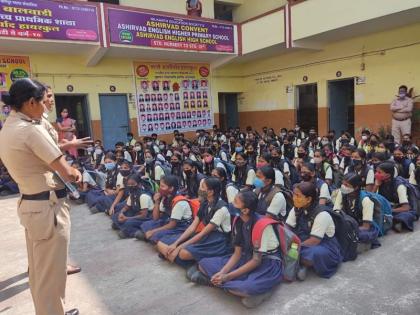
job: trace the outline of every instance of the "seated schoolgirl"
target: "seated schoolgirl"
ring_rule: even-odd
[[[191,280],[197,283],[206,284],[210,283],[242,298],[242,302],[245,306],[250,308],[255,307],[260,304],[270,296],[274,287],[278,285],[282,279],[282,263],[279,257],[278,249],[279,243],[272,225],[268,225],[263,232],[260,247],[255,249],[252,243],[252,230],[256,222],[261,218],[256,212],[258,201],[256,195],[250,191],[241,192],[235,197],[234,204],[236,208],[240,209],[240,216],[235,223],[233,233],[233,239],[234,251],[233,255],[207,258],[200,260],[198,268],[199,270],[190,275]]]
[[[4,166],[1,160],[0,161],[0,196],[6,196],[11,194],[15,194],[19,193],[19,189],[16,183],[12,178],[5,167]]]
[[[317,177],[321,179],[330,187],[333,185],[333,170],[331,165],[329,164],[328,159],[324,151],[320,149],[316,149],[314,152],[314,158],[313,158]]]
[[[301,174],[302,182],[310,182],[314,184],[317,190],[318,194],[318,198],[317,198],[320,205],[325,205],[331,202],[331,196],[330,194],[328,185],[321,179],[316,176],[315,168],[314,168],[313,164],[309,163],[304,163],[301,167]]]
[[[105,155],[104,160],[103,170],[101,169],[98,171],[102,171],[106,174],[105,187],[104,189],[98,188],[92,189],[87,193],[86,198],[86,202],[92,213],[97,213],[98,211],[96,208],[97,203],[103,196],[112,195],[116,194],[117,184],[117,178],[119,171],[116,165],[116,158],[114,154],[110,153]]]
[[[302,240],[301,257],[301,267],[297,275],[299,280],[304,280],[307,272],[307,268],[312,268],[320,277],[329,278],[334,275],[343,259],[340,246],[335,236],[335,224],[330,214],[318,206],[318,196],[317,189],[314,183],[310,182],[301,182],[295,186],[293,193],[294,208],[289,213],[286,223],[298,236]]]
[[[356,173],[361,177],[362,181],[362,189],[365,189],[370,192],[373,192],[374,181],[375,181],[374,175],[374,171],[372,167],[368,165],[367,160],[367,154],[365,150],[361,149],[357,149],[352,152],[350,165],[345,169],[344,174],[351,173]]]
[[[267,165],[271,165],[274,169],[275,173],[275,185],[284,186],[285,186],[284,176],[281,170],[272,164],[273,160],[272,159],[272,155],[269,153],[263,153],[258,157],[257,164],[257,169]],[[284,170],[285,169],[285,165],[287,165],[287,174],[289,175],[290,173],[287,162],[284,162],[283,169]],[[286,178],[289,179],[289,177]],[[278,164],[280,163],[275,163]]]
[[[165,174],[164,170],[161,165],[157,162],[157,159],[155,154],[153,150],[149,149],[147,149],[144,154],[145,160],[145,166],[144,170],[145,172],[145,176],[146,176],[154,181],[159,184],[160,180]]]
[[[402,232],[403,228],[413,231],[414,227],[413,223],[416,219],[416,212],[409,202],[416,202],[410,199],[407,191],[407,187],[404,180],[400,177],[394,178],[394,173],[395,171],[393,162],[384,162],[377,166],[375,177],[375,191],[376,191],[387,199],[393,205],[393,227],[396,232]]]
[[[120,238],[133,238],[135,234],[140,228],[141,224],[152,219],[152,212],[154,204],[152,198],[152,194],[144,190],[141,178],[137,175],[130,175],[127,180],[126,190],[130,193],[129,194],[127,201],[121,211],[116,211],[112,216],[112,229],[119,230],[118,234]]]
[[[398,175],[404,178],[409,179],[410,175],[413,171],[415,169],[415,165],[411,159],[407,158],[407,151],[402,147],[396,147],[393,152],[393,160],[394,160]]]
[[[217,178],[220,180],[221,184],[221,194],[220,196],[223,201],[228,202],[228,198],[226,192],[226,188],[228,184],[228,180],[226,170],[223,168],[218,168],[220,167],[213,169],[212,174],[212,176]]]
[[[380,246],[378,239],[379,232],[379,227],[374,224],[374,210],[375,204],[367,195],[362,192],[363,181],[360,175],[353,173],[347,173],[344,177],[342,185],[337,195],[334,205],[334,210],[341,210],[355,219],[359,224],[359,242],[358,251],[359,253]]]
[[[420,155],[415,159],[416,165],[415,169],[411,172],[410,176],[409,181],[411,184],[416,185],[419,187],[420,187]]]
[[[207,197],[205,201],[201,203],[198,213],[192,223],[184,233],[175,239],[161,239],[157,246],[159,251],[163,257],[182,266],[189,266],[207,257],[213,257],[226,255],[231,252],[230,234],[231,230],[231,219],[229,211],[227,207],[227,203],[220,198],[221,192],[221,184],[219,178],[211,177],[204,180],[203,191],[206,192]],[[200,224],[203,225],[201,231],[195,234]]]
[[[253,189],[254,180],[256,176],[255,171],[247,162],[247,156],[242,152],[237,152],[235,156],[235,168],[232,174],[232,184],[227,186],[227,192],[228,198],[233,198],[240,190]]]
[[[172,175],[168,175],[161,178],[159,193],[155,193],[153,197],[154,205],[152,216],[152,220],[145,222],[141,225],[139,231],[135,232],[135,237],[140,240],[146,240],[155,244],[162,239],[165,243],[170,244],[176,240],[190,225],[192,221],[192,210],[190,204],[184,197],[178,198],[179,182],[178,178]]]
[[[109,215],[113,215],[116,209],[120,210],[124,205],[125,200],[128,196],[128,194],[124,188],[126,183],[127,178],[131,173],[131,163],[125,160],[121,164],[120,168],[119,168],[117,177],[116,182],[116,188],[114,193],[104,196],[99,199],[97,203],[96,208],[99,212],[104,212]]]
[[[256,177],[254,181],[255,191],[258,198],[258,203],[257,207],[256,212],[261,215],[266,215],[272,218],[277,220],[281,219],[283,220],[287,217],[286,206],[286,200],[284,196],[279,187],[275,185],[275,171],[271,166],[267,165],[257,169]]]
[[[193,161],[188,159],[183,161],[183,173],[185,174],[184,181],[185,184],[183,193],[185,194],[188,199],[194,199],[198,197],[200,187],[205,177],[204,175],[198,172],[197,161]]]
[[[203,161],[203,174],[206,176],[211,176],[211,173],[214,168],[220,167],[226,169],[224,165],[220,160],[214,158],[216,157],[215,153],[210,149],[205,149],[202,155]]]

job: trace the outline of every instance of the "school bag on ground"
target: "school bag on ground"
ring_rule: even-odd
[[[359,208],[362,209],[362,200],[367,197],[374,203],[374,208],[373,223],[379,230],[379,236],[383,236],[392,228],[393,218],[392,211],[392,207],[390,203],[386,198],[381,195],[377,193],[367,192],[369,191],[362,190],[360,194]]]
[[[301,241],[297,235],[280,222],[267,217],[261,217],[255,224],[252,230],[252,243],[254,248],[260,248],[264,230],[268,225],[272,225],[279,241],[279,248],[281,256],[283,271],[283,279],[287,281],[295,281],[299,266],[301,247]]]
[[[419,219],[420,215],[420,191],[418,187],[412,184],[406,179],[400,176],[399,176],[395,178],[396,184],[396,188],[400,185],[404,185],[407,189],[407,193],[410,206],[415,211],[417,215],[416,216],[417,220]]]
[[[335,226],[335,236],[337,239],[340,246],[343,258],[343,262],[348,261],[355,260],[357,257],[357,248],[359,241],[359,225],[357,221],[352,217],[343,212],[338,210],[334,211],[329,206],[323,206],[319,205],[315,210],[314,219],[320,212],[324,211],[328,212],[331,216],[334,222]]]
[[[192,212],[193,218],[194,220],[197,216],[200,208],[201,203],[200,203],[199,199],[188,199],[184,196],[182,195],[178,195],[173,199],[172,204],[172,209],[178,202],[183,201],[187,201],[189,204]],[[205,227],[205,226],[201,221],[195,231],[197,233],[201,232]]]

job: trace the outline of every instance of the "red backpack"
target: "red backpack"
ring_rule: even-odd
[[[298,236],[282,223],[267,217],[263,217],[256,222],[252,230],[252,243],[254,248],[260,248],[262,236],[265,229],[268,225],[272,225],[280,243],[279,248],[281,255],[283,270],[283,279],[287,281],[295,281],[297,272],[299,268],[299,264],[301,247],[301,241]]]
[[[180,201],[186,201],[189,203],[193,216],[193,220],[196,216],[197,217],[200,206],[200,202],[199,199],[188,199],[184,196],[183,195],[179,195],[175,197],[174,198],[172,202],[172,208]],[[202,231],[205,227],[205,225],[200,220],[200,223],[197,228],[195,232],[198,233]]]

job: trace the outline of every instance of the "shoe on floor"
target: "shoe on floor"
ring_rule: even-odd
[[[301,266],[298,271],[296,276],[298,280],[303,281],[306,279],[307,273],[307,267]]]
[[[118,235],[120,238],[121,239],[127,239],[128,237],[124,232],[120,230],[118,233]]]
[[[71,310],[66,312],[65,315],[79,315],[79,310],[77,309],[73,309]]]
[[[358,243],[357,248],[357,253],[360,254],[361,254],[365,252],[370,250],[371,248],[371,243]]]
[[[271,297],[272,293],[272,290],[262,294],[246,297],[242,298],[241,301],[244,306],[248,308],[254,308],[258,306],[263,302]]]
[[[393,226],[394,231],[398,232],[396,233],[401,233],[403,229],[402,224],[401,222],[397,222],[399,223],[395,223]]]
[[[200,271],[197,271],[193,274],[192,275],[190,280],[195,283],[202,285],[210,285],[210,281],[209,278]]]
[[[75,274],[81,272],[82,269],[81,268],[77,266],[67,265],[67,275],[70,275]]]
[[[90,209],[91,214],[95,214],[99,213],[99,211],[95,206],[91,208]]]
[[[115,230],[120,230],[120,229],[116,223],[114,221],[111,226],[112,229]]]
[[[195,264],[194,265],[188,268],[186,274],[187,279],[191,281],[193,280],[191,279],[194,274],[199,271],[198,266],[199,265]]]
[[[146,240],[145,236],[145,232],[144,234],[143,231],[140,230],[135,233],[135,238],[138,240],[144,241]]]

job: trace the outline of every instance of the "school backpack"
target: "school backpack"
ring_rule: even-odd
[[[271,202],[273,199],[276,193],[281,192],[283,195],[286,201],[286,217],[285,215],[284,220],[286,219],[290,211],[293,207],[293,191],[281,185],[274,185],[275,189],[271,190],[270,192],[265,198],[267,204],[271,204]],[[258,196],[260,192],[260,189],[256,189],[255,192]]]
[[[284,176],[285,179],[285,186],[289,189],[291,189],[293,186],[301,181],[300,176],[295,166],[289,159],[285,157],[280,164],[280,170],[283,174],[284,175],[284,162],[286,162],[288,164],[290,173],[289,174],[289,178],[290,184],[286,178],[286,176]]]
[[[410,206],[416,213],[417,220],[419,219],[420,215],[420,191],[418,187],[412,184],[406,179],[398,175],[395,179],[396,184],[396,188],[400,185],[404,185],[407,189],[407,193]]]
[[[216,168],[219,163],[223,164],[224,167],[226,171],[228,178],[228,180],[230,180],[235,169],[235,165],[233,163],[225,161],[221,159],[216,157],[215,159],[214,157],[214,167]]]
[[[147,177],[142,177],[141,179],[141,183],[144,188],[145,191],[149,192],[153,195],[155,193],[159,191],[159,185],[153,180]]]
[[[390,203],[386,198],[381,195],[377,193],[367,192],[369,191],[362,190],[360,194],[359,204],[359,208],[362,209],[362,200],[367,197],[374,203],[374,208],[373,223],[379,230],[379,236],[384,236],[392,228],[393,218],[392,211],[392,207]]]
[[[180,202],[181,201],[187,201],[189,204],[193,215],[193,219],[195,219],[197,217],[200,206],[201,205],[199,199],[188,199],[184,196],[183,195],[179,195],[175,197],[174,198],[172,202],[172,207],[174,207],[176,203]],[[206,226],[202,223],[204,222],[200,222],[198,226],[195,231],[197,233],[201,232],[205,227]]]
[[[255,224],[252,230],[252,243],[254,248],[256,249],[260,248],[264,230],[269,225],[273,225],[274,230],[278,238],[283,270],[283,279],[291,282],[296,280],[296,276],[299,268],[299,264],[301,248],[301,241],[298,236],[289,229],[282,223],[267,217],[261,217]]]
[[[359,224],[352,216],[348,215],[342,211],[338,210],[333,211],[331,207],[319,205],[315,210],[314,217],[321,212],[325,211],[329,213],[333,220],[335,225],[335,236],[337,240],[340,245],[343,258],[343,262],[348,261],[355,260],[357,257],[357,248],[359,241]]]
[[[165,176],[171,175],[172,173],[172,169],[169,163],[159,160],[155,162],[155,167],[156,165],[159,166],[163,171]]]

